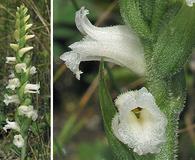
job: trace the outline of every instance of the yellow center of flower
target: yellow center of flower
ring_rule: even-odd
[[[138,119],[139,119],[141,114],[142,108],[138,107],[132,110],[132,111],[135,115],[137,118]]]

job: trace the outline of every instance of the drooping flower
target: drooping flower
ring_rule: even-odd
[[[6,63],[10,64],[14,64],[16,61],[16,57],[6,57]]]
[[[29,118],[31,118],[34,122],[38,117],[37,110],[34,110],[33,106],[31,105],[28,106],[22,105],[18,108],[18,113],[19,115],[23,115]]]
[[[77,42],[69,46],[73,51],[66,52],[60,57],[65,63],[70,70],[76,74],[77,79],[80,79],[80,74],[82,73],[79,69],[80,62],[85,61],[99,61],[103,57],[105,61],[112,62],[119,65],[124,66],[128,68],[138,74],[142,76],[145,72],[145,67],[144,52],[143,47],[137,35],[128,27],[124,25],[121,25],[109,27],[97,27],[91,24],[86,15],[90,12],[83,7],[78,11],[76,13],[75,21],[77,27],[81,33],[85,36],[82,41]]]
[[[115,103],[118,109],[118,113],[114,117],[112,121],[112,127],[114,135],[123,143],[128,145],[128,147],[133,149],[133,151],[140,155],[143,155],[149,153],[156,153],[160,152],[160,148],[162,144],[166,141],[165,131],[166,131],[167,120],[164,114],[160,110],[156,104],[154,98],[151,93],[149,93],[145,87],[137,91],[132,91],[125,93],[121,95],[116,99]]]
[[[186,2],[189,7],[193,7],[193,5],[195,2],[195,0],[186,0]]]
[[[3,101],[7,106],[11,103],[19,104],[20,102],[18,95],[11,95],[11,96],[7,94],[5,94],[4,97],[4,101]]]
[[[22,136],[23,135],[18,134],[20,135],[15,135],[14,137],[13,144],[19,148],[22,148],[24,145],[24,140]]]
[[[6,118],[6,123],[7,123],[3,128],[5,131],[6,133],[8,129],[12,129],[17,131],[20,132],[20,128],[17,122],[12,122],[7,119]]]
[[[12,78],[14,79],[10,79],[7,86],[6,87],[7,89],[16,90],[14,89],[20,86],[20,80],[17,78]]]
[[[15,69],[17,73],[27,72],[25,71],[27,71],[27,67],[26,63],[19,63],[15,65]]]
[[[24,93],[39,93],[40,85],[41,84],[26,84],[25,88],[24,89]]]

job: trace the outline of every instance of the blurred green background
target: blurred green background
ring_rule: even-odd
[[[79,82],[75,77],[59,58],[62,53],[71,50],[67,47],[76,41],[81,40],[82,36],[77,29],[74,21],[75,13],[80,7],[84,6],[91,12],[88,16],[91,22],[99,26],[106,26],[119,24],[123,24],[119,11],[118,1],[110,0],[54,0],[54,151],[55,159],[76,160],[113,160],[112,154],[109,148],[105,137],[99,106],[99,102],[97,93],[98,81],[97,77],[99,64],[98,62],[86,62],[81,64],[80,68],[85,73],[81,75],[81,79]],[[180,160],[195,160],[195,97],[195,53],[186,67],[187,90],[188,94],[186,102],[186,107],[180,116],[179,141],[179,145],[178,152]],[[128,70],[108,63],[106,66],[108,82],[113,101],[119,93],[132,89],[137,89],[144,85],[144,79],[139,77],[138,77]]]
[[[40,94],[36,96],[34,94],[33,104],[34,108],[38,111],[38,118],[36,122],[29,128],[29,137],[28,160],[48,160],[50,157],[50,84],[50,29],[50,0],[0,0],[0,62],[1,67],[0,68],[0,159],[7,160],[12,160],[17,158],[19,151],[12,143],[13,139],[13,134],[10,132],[6,133],[1,129],[5,124],[6,115],[9,115],[9,117],[14,117],[13,110],[15,110],[15,106],[10,105],[6,107],[3,101],[5,92],[5,88],[7,84],[8,80],[8,76],[10,72],[10,66],[5,63],[7,56],[14,56],[14,52],[9,45],[10,43],[14,43],[14,39],[13,34],[15,30],[15,16],[17,7],[23,4],[28,8],[28,12],[31,16],[30,21],[33,25],[30,33],[35,35],[35,37],[27,43],[34,47],[33,51],[33,58],[32,63],[37,69],[37,74],[33,76],[31,82],[33,83],[40,82],[41,87],[40,90]]]

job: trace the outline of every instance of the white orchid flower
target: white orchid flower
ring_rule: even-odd
[[[80,79],[80,74],[82,73],[79,69],[80,62],[85,61],[100,61],[103,57],[105,61],[112,62],[119,65],[124,66],[128,68],[136,73],[140,75],[144,75],[145,71],[145,67],[144,52],[143,47],[137,35],[128,27],[124,25],[113,26],[109,27],[97,27],[91,24],[86,15],[90,12],[83,7],[78,11],[76,13],[75,21],[77,27],[81,33],[85,36],[82,41],[77,42],[69,46],[73,51],[66,52],[60,57],[65,63],[70,70],[76,74],[77,79]]]
[[[193,7],[193,5],[195,2],[195,0],[186,0],[186,2],[189,7]]]
[[[18,134],[20,135],[15,135],[14,137],[13,144],[19,148],[22,148],[24,145],[24,140],[22,136],[23,135]]]
[[[26,84],[25,88],[24,89],[24,93],[39,93],[40,85],[41,84]]]
[[[21,105],[18,109],[18,113],[19,115],[23,115],[27,117],[32,119],[34,122],[38,117],[37,110],[34,110],[33,106],[31,105],[27,106],[25,105]]]
[[[6,118],[6,123],[7,123],[3,128],[5,131],[6,133],[8,129],[12,129],[17,131],[20,132],[20,128],[17,122],[12,122],[7,119]]]
[[[125,93],[121,95],[116,99],[115,103],[118,109],[118,113],[114,117],[112,121],[112,127],[114,135],[123,143],[128,145],[128,147],[133,149],[138,155],[144,155],[148,153],[156,153],[160,152],[160,148],[162,144],[166,141],[165,131],[166,131],[167,120],[164,114],[160,110],[156,104],[154,98],[151,93],[149,93],[145,87],[137,91],[132,91]]]
[[[5,87],[8,89],[14,90],[18,87],[20,86],[20,80],[17,78],[12,78],[14,79],[10,79],[7,86]]]
[[[11,103],[19,104],[20,102],[18,95],[11,95],[11,96],[7,94],[5,94],[4,97],[4,101],[3,101],[7,106]]]
[[[14,64],[16,61],[16,57],[6,57],[6,63],[9,64]]]

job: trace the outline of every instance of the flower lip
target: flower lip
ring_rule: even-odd
[[[128,145],[128,147],[133,149],[133,151],[140,155],[144,155],[150,153],[156,153],[160,152],[160,147],[166,140],[165,132],[166,130],[167,120],[164,114],[160,110],[156,104],[154,98],[151,93],[149,93],[145,87],[137,91],[130,91],[119,96],[115,101],[115,103],[118,109],[118,114],[117,112],[112,121],[112,127],[114,135],[123,143]]]

